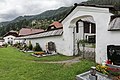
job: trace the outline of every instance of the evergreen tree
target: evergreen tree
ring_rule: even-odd
[[[34,47],[34,51],[42,51],[42,49],[39,44],[40,43],[36,43],[36,46]]]
[[[31,43],[31,41],[29,41],[29,46],[28,47],[30,51],[31,49],[32,51],[33,47]]]

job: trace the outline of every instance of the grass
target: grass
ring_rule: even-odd
[[[80,61],[79,63],[75,63],[70,65],[62,64],[55,64],[39,63],[33,62],[30,60],[35,60],[35,57],[30,56],[27,52],[27,54],[17,51],[15,48],[7,47],[9,48],[0,48],[0,80],[75,80],[75,77],[76,75],[86,71],[90,69],[90,67],[95,65],[95,63],[91,61],[85,60]],[[38,59],[41,60],[49,60],[53,61],[55,60],[60,60],[56,59],[62,57],[62,59],[60,59],[61,60],[64,59],[63,57],[65,57],[65,59],[70,59],[71,57],[70,58],[68,57],[57,55],[58,56],[52,56],[41,58]],[[49,59],[50,58],[52,59]]]
[[[2,57],[3,58],[15,59],[19,60],[18,59],[22,60],[26,60],[39,61],[59,61],[72,59],[75,57],[71,57],[60,55],[54,55],[56,56],[52,55],[54,56],[49,56],[38,58],[31,55],[31,53],[25,53],[21,52],[15,48],[9,47],[7,48],[2,48],[1,47],[0,52],[5,54],[0,54]]]

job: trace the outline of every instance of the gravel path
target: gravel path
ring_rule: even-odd
[[[39,61],[34,61],[32,62],[43,63],[58,63],[62,64],[67,63],[75,63],[80,62],[80,58],[82,57],[77,57],[75,58],[70,60],[60,61],[41,61],[43,62]]]

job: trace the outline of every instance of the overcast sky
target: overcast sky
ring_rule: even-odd
[[[70,6],[75,4],[73,3],[79,3],[83,1],[88,1],[86,0],[0,0],[0,22],[4,21],[8,21],[13,19],[19,16],[27,15],[31,15],[38,14],[42,12],[47,10],[56,9],[63,6]]]

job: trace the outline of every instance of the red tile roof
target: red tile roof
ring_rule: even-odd
[[[22,28],[19,32],[19,36],[23,36],[31,34],[40,33],[38,32],[43,32],[45,30],[41,29],[36,29],[26,28]]]
[[[52,26],[53,26],[57,28],[63,27],[63,26],[60,22],[56,21],[51,24],[49,25]]]

